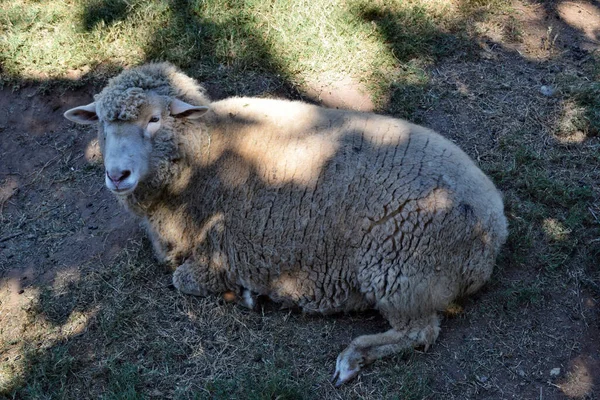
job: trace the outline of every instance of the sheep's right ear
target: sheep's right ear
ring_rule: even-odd
[[[177,99],[172,99],[170,106],[170,114],[175,117],[180,118],[196,119],[200,117],[206,113],[210,109],[206,106],[194,106],[182,101]]]
[[[95,102],[94,102],[87,105],[73,108],[69,110],[64,113],[64,117],[76,123],[83,124],[92,124],[97,123],[98,119]]]

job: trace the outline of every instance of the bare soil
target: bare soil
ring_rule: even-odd
[[[0,360],[26,372],[22,340],[39,349],[51,349],[58,343],[74,342],[70,350],[85,379],[74,383],[71,396],[108,381],[107,372],[101,368],[104,351],[130,359],[150,357],[154,337],[142,336],[141,330],[190,345],[175,355],[187,369],[175,372],[177,385],[199,389],[210,379],[235,376],[235,371],[222,372],[218,363],[256,364],[256,372],[270,363],[291,373],[295,378],[313,381],[313,388],[325,398],[378,398],[405,393],[384,389],[405,368],[425,378],[429,399],[533,399],[598,398],[600,394],[600,295],[597,284],[583,276],[599,277],[577,268],[558,278],[547,278],[541,265],[520,265],[502,260],[492,282],[476,296],[463,300],[442,324],[442,333],[433,349],[383,360],[366,369],[359,379],[337,392],[325,380],[333,370],[336,354],[356,335],[386,330],[386,322],[376,314],[316,318],[274,310],[251,314],[219,299],[195,300],[172,292],[169,273],[154,264],[143,232],[103,186],[103,172],[93,130],[74,126],[61,116],[66,109],[89,102],[103,82],[74,88],[57,85],[50,90],[38,82],[23,82],[18,88],[4,87],[0,92]],[[453,139],[485,168],[503,162],[495,152],[502,138],[524,132],[523,139],[537,144],[542,149],[565,145],[553,136],[565,108],[561,86],[569,76],[583,76],[585,63],[600,49],[600,2],[570,1],[558,3],[515,3],[520,34],[516,38],[491,26],[476,59],[452,58],[434,67],[428,100],[414,114],[422,123]],[[141,322],[131,329],[135,346],[123,339],[107,337],[103,325],[106,312],[115,305],[83,283],[87,278],[114,287],[117,298],[141,302],[135,311],[155,324]],[[348,79],[313,82],[304,94],[328,106],[367,110],[375,107],[363,88]],[[135,273],[138,280],[116,284],[108,275],[125,254],[146,265]],[[177,388],[162,375],[154,386],[139,389],[148,397],[177,397]],[[598,138],[589,136],[572,144],[574,158],[578,148],[598,148]],[[540,93],[541,86],[551,86],[557,92],[550,97]],[[590,165],[582,174],[597,173],[598,165]],[[542,239],[532,249],[544,253]],[[508,194],[508,203],[520,200]],[[591,241],[581,246],[598,246]]]

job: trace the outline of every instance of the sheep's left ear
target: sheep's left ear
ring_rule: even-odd
[[[83,124],[95,124],[98,120],[95,102],[94,102],[87,105],[73,108],[69,110],[64,113],[64,117],[76,123]]]
[[[180,118],[196,119],[200,117],[206,113],[210,109],[206,106],[194,106],[182,101],[177,99],[172,99],[170,106],[170,114],[175,117]]]

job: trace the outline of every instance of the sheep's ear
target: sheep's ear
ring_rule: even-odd
[[[64,113],[64,117],[76,123],[83,124],[92,124],[97,123],[98,119],[95,102],[87,105],[73,108],[69,110]]]
[[[170,114],[175,117],[180,118],[196,119],[200,117],[207,112],[209,108],[206,106],[194,106],[182,101],[177,99],[172,99],[170,106]]]

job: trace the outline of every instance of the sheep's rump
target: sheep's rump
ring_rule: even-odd
[[[491,182],[459,148],[436,133],[404,121],[370,114],[320,108],[302,103],[260,99],[234,98],[212,104],[205,121],[211,132],[210,158],[204,161],[187,193],[180,193],[169,208],[185,210],[187,225],[197,225],[187,231],[190,241],[201,240],[193,257],[210,259],[214,268],[225,268],[224,279],[233,289],[237,284],[281,302],[300,305],[305,311],[325,313],[366,308],[386,304],[407,316],[444,308],[457,295],[474,291],[490,277],[497,251],[506,238],[506,224],[501,197]]]

